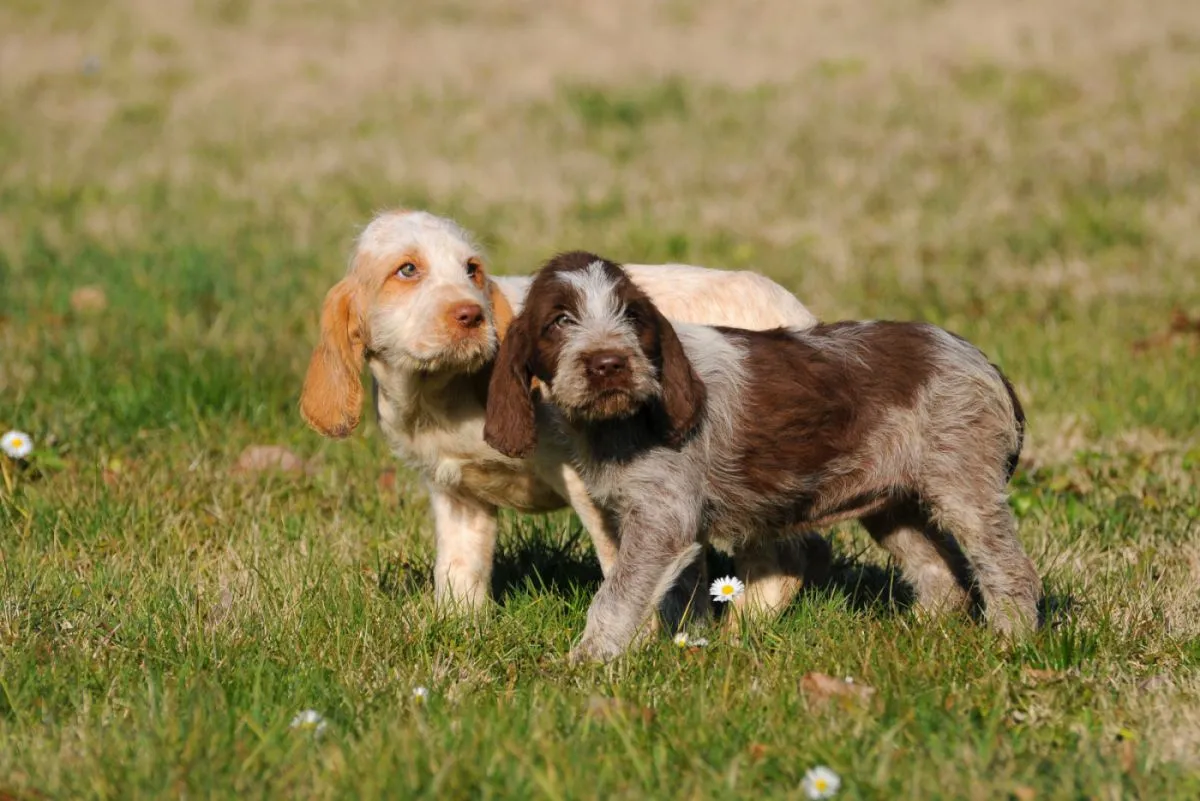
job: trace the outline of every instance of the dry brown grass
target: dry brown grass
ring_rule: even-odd
[[[322,292],[340,274],[349,238],[371,210],[405,202],[455,216],[482,235],[501,270],[528,271],[553,248],[585,246],[628,260],[676,259],[761,269],[793,288],[819,315],[928,317],[977,340],[1014,378],[1031,420],[1015,494],[1023,538],[1065,612],[1029,651],[1000,657],[977,629],[929,630],[900,617],[815,605],[752,647],[714,651],[716,717],[749,669],[770,689],[746,689],[747,715],[776,714],[769,729],[874,766],[859,786],[1004,794],[1029,781],[1056,792],[1041,764],[1067,751],[1090,768],[1061,764],[1061,795],[1137,793],[1137,770],[1091,779],[1132,755],[1140,771],[1193,776],[1200,733],[1200,554],[1197,338],[1170,325],[1200,314],[1200,11],[1196,0],[764,0],[760,2],[459,0],[443,3],[128,0],[45,3],[17,0],[0,5],[0,423],[55,433],[63,466],[0,501],[18,533],[0,532],[0,580],[18,589],[0,600],[0,639],[28,698],[54,695],[55,729],[28,708],[15,724],[0,699],[0,735],[26,750],[12,757],[18,787],[77,788],[72,775],[101,774],[132,738],[96,726],[143,715],[135,733],[173,730],[176,714],[155,718],[137,658],[110,670],[101,663],[132,653],[175,658],[146,634],[114,651],[113,619],[135,621],[158,637],[211,643],[220,663],[194,662],[219,673],[268,630],[286,671],[344,687],[362,738],[315,769],[332,797],[345,772],[368,772],[376,753],[418,753],[443,776],[464,769],[442,760],[459,724],[409,730],[407,688],[432,677],[465,706],[518,668],[529,709],[505,709],[478,742],[512,758],[509,788],[564,787],[545,753],[629,790],[604,750],[539,727],[538,702],[559,709],[584,680],[528,654],[531,638],[548,651],[566,645],[580,617],[553,590],[520,597],[463,653],[459,627],[432,618],[406,560],[428,553],[428,518],[412,476],[400,470],[397,489],[379,492],[377,471],[395,466],[367,430],[348,444],[324,447],[304,433],[294,406]],[[867,669],[889,709],[879,720],[841,718],[819,727],[753,705],[765,691],[786,699],[796,683],[778,651],[801,643],[788,657]],[[256,483],[228,475],[243,446],[285,442],[314,466],[312,473]],[[210,756],[231,786],[245,775],[243,707],[235,704]],[[669,697],[676,663],[633,666],[624,678],[648,698]],[[262,786],[287,796],[295,772],[284,717],[269,749],[278,772]],[[764,788],[776,777],[730,758],[688,787],[735,787],[739,769]],[[923,730],[961,744],[924,762],[910,786],[893,777],[924,753]],[[1065,674],[1017,692],[1022,660]],[[87,311],[70,300],[80,283],[105,290],[108,306]],[[839,554],[876,558],[860,533],[839,532]],[[657,725],[695,726],[683,704],[662,702]],[[563,528],[508,519],[506,532],[538,539]],[[80,709],[66,664],[100,688]],[[524,716],[532,739],[512,743],[509,716]],[[249,668],[221,676],[230,686],[258,686]],[[58,648],[57,674],[44,671],[41,647]],[[1015,709],[1025,716],[1010,728],[986,728]],[[214,695],[178,680],[220,716]],[[1018,755],[997,758],[992,740],[1008,742]],[[146,753],[173,754],[171,743],[149,742]],[[70,612],[74,634],[53,629]]]
[[[1144,174],[1161,163],[1157,143],[1185,123],[1198,97],[1193,72],[1179,68],[1200,54],[1200,7],[1188,0],[1088,2],[784,2],[647,4],[636,2],[429,4],[421,11],[396,12],[385,3],[194,3],[132,0],[73,15],[0,10],[0,103],[17,108],[24,158],[4,165],[0,179],[28,185],[102,184],[115,200],[86,225],[125,239],[139,230],[138,208],[119,199],[149,179],[186,187],[204,183],[230,199],[247,198],[266,207],[311,205],[327,183],[353,178],[422,189],[435,202],[455,197],[477,208],[519,208],[518,223],[569,214],[573,203],[619,195],[666,227],[716,226],[775,248],[803,243],[822,267],[822,278],[803,287],[819,299],[828,279],[861,278],[864,252],[887,250],[908,282],[920,284],[924,248],[957,246],[999,219],[1060,202],[1065,186],[1021,186],[1049,162],[1071,179]],[[563,87],[596,85],[620,92],[683,77],[689,113],[652,120],[641,130],[626,169],[614,169],[607,146],[596,147],[561,98]],[[1166,293],[1176,287],[1138,279],[1077,259],[1030,264],[1001,273],[1000,284],[1026,283],[1084,293]],[[1193,221],[1200,209],[1193,182],[1169,180],[1172,191],[1146,209],[1147,224],[1172,248],[1164,257],[1200,254]],[[934,218],[920,210],[924,200],[949,192],[955,213]],[[1029,105],[1028,123],[1014,126],[1005,111],[1012,103]],[[740,127],[740,147],[720,131]],[[100,63],[95,75],[82,74],[89,57]]]

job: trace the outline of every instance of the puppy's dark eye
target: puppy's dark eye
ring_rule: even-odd
[[[404,278],[412,278],[417,274],[418,270],[417,266],[413,263],[409,262],[405,262],[397,268],[395,275]]]
[[[466,261],[465,268],[466,275],[469,279],[473,279],[479,274],[480,266],[476,261]]]
[[[545,327],[544,331],[549,332],[566,328],[574,324],[573,320],[567,313],[559,313],[550,320]]]

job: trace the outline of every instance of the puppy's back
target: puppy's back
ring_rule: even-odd
[[[728,271],[683,264],[624,265],[624,269],[637,286],[653,298],[655,305],[671,322],[721,324],[756,330],[764,330],[780,327],[807,328],[817,324],[817,319],[796,297],[779,284],[760,274],[748,271]]]
[[[722,426],[731,437],[734,452],[755,455],[742,468],[777,477],[804,466],[815,470],[842,456],[860,451],[865,441],[903,416],[919,427],[961,426],[985,416],[1000,424],[1010,453],[1019,453],[1022,414],[1005,378],[975,346],[929,323],[873,322],[824,323],[808,330],[780,329],[759,332],[726,328],[708,329],[720,335],[737,357],[730,370],[729,348],[714,347],[689,331],[683,340],[698,372],[712,393],[714,382],[724,403],[709,410],[710,424]]]

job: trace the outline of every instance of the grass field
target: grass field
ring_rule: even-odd
[[[1200,6],[1193,0],[849,0],[718,2],[463,0],[396,9],[380,0],[13,2],[0,4],[0,427],[29,431],[39,447],[30,464],[0,461],[0,798],[801,797],[804,771],[823,763],[842,775],[842,798],[1200,798]],[[416,478],[390,457],[370,421],[347,443],[325,443],[301,425],[296,403],[323,292],[341,273],[353,234],[375,210],[403,204],[454,216],[483,239],[495,272],[527,272],[555,249],[584,246],[620,260],[678,260],[763,271],[795,291],[821,317],[927,318],[975,340],[1013,378],[1031,419],[1026,451],[1013,488],[1022,539],[1045,578],[1051,624],[1028,643],[1010,648],[970,621],[918,622],[880,552],[858,528],[836,531],[834,586],[805,594],[780,621],[690,652],[661,641],[606,668],[564,664],[600,575],[576,520],[504,516],[495,607],[475,621],[439,615],[432,606],[431,523]],[[869,700],[826,703],[800,686],[815,671],[876,688]],[[283,445],[305,462],[300,471],[235,470],[245,447]],[[322,737],[288,727],[308,707],[327,718]]]

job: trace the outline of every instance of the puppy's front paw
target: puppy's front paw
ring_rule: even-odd
[[[599,638],[585,636],[571,651],[568,657],[569,664],[577,665],[591,663],[602,663],[610,661],[620,654],[622,649],[611,644],[606,644]]]

